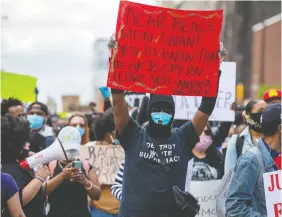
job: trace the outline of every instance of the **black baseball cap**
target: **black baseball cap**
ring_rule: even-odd
[[[263,111],[261,117],[261,121],[262,129],[264,136],[272,136],[276,132],[278,128],[281,124],[281,104],[275,103],[277,104],[271,104],[266,108]]]
[[[275,103],[277,104],[271,104],[266,108],[263,111],[261,117],[261,122],[262,126],[264,124],[276,122],[280,122],[281,124],[281,104]]]
[[[49,113],[48,108],[44,103],[38,102],[34,102],[32,103],[28,106],[27,111],[28,113],[31,109],[35,108],[40,110],[46,114],[47,116]]]

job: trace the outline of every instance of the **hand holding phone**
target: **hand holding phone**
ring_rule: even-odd
[[[76,160],[72,162],[72,168],[75,168],[81,170],[82,168],[82,162],[80,160]]]

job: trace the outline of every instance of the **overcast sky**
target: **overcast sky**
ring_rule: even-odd
[[[48,95],[54,97],[59,105],[59,110],[61,106],[60,100],[62,95],[67,94],[79,94],[83,103],[88,103],[92,95],[93,71],[92,65],[93,53],[93,44],[96,39],[102,37],[109,38],[115,29],[119,0],[2,0],[2,13],[7,19],[2,19],[2,68],[6,71],[24,74],[32,75],[38,78],[39,100],[46,101]],[[133,0],[137,2],[154,5],[155,0]]]

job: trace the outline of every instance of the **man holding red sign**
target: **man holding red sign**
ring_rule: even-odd
[[[122,49],[120,43],[118,36],[118,41],[111,40],[108,47],[112,49],[111,63],[108,80],[108,86],[112,87],[112,92],[114,119],[118,137],[125,151],[125,160],[123,182],[123,189],[121,205],[119,213],[119,217],[180,217],[195,216],[199,210],[196,199],[188,193],[183,191],[185,188],[185,179],[187,171],[188,162],[191,156],[191,152],[197,142],[199,142],[199,137],[202,133],[215,106],[218,88],[218,82],[221,72],[219,69],[219,64],[223,59],[226,53],[222,45],[221,50],[221,58],[218,58],[219,42],[212,42],[213,46],[217,49],[217,58],[210,62],[213,67],[210,71],[216,83],[211,90],[203,93],[207,97],[203,97],[201,104],[192,121],[188,121],[178,129],[172,129],[172,124],[175,112],[175,106],[174,101],[171,95],[163,95],[170,93],[155,85],[155,89],[145,89],[149,86],[143,86],[143,91],[146,90],[151,93],[147,111],[149,119],[149,124],[147,128],[143,128],[137,124],[134,120],[129,117],[127,106],[124,96],[124,90],[131,90],[130,82],[126,85],[121,85],[115,82],[117,70],[116,64],[122,64],[116,61],[117,53]],[[129,4],[133,4],[132,9],[144,7],[147,14],[157,14],[147,6],[127,2],[125,6]],[[120,11],[126,18],[124,3],[121,2]],[[214,14],[214,11],[203,15],[199,12],[199,17],[204,16],[204,19]],[[137,83],[131,85],[135,91],[142,91],[139,89],[135,89]],[[141,77],[142,73],[132,73]],[[158,22],[160,26],[162,18],[159,18]],[[171,13],[178,12],[178,11],[172,9]],[[207,33],[203,29],[202,36]],[[186,21],[181,19],[176,22]],[[159,7],[158,10],[166,10]],[[193,14],[198,14],[195,10]],[[132,61],[137,61],[133,57]],[[182,90],[187,94],[187,90]],[[181,33],[184,35],[190,33]]]

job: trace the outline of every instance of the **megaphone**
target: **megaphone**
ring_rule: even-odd
[[[40,165],[48,163],[54,160],[65,160],[70,161],[75,159],[80,153],[80,147],[81,137],[79,131],[74,127],[69,126],[62,128],[58,135],[58,138],[47,148],[31,156],[20,162],[20,165],[22,169],[28,170],[28,169],[36,167],[38,165]]]

